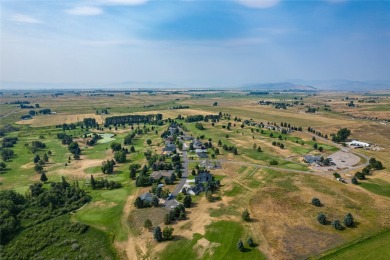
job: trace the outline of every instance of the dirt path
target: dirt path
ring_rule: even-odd
[[[126,241],[120,242],[115,242],[115,246],[118,250],[120,252],[124,252],[127,259],[138,259],[136,248],[136,240],[132,234],[129,226],[127,222],[127,219],[131,211],[133,210],[134,206],[134,202],[136,195],[130,195],[127,199],[123,209],[122,217],[121,219],[122,227],[126,228],[128,231],[128,238]],[[133,194],[138,194],[138,190]]]

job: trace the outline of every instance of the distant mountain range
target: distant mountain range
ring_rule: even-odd
[[[315,91],[318,89],[316,88],[311,86],[299,85],[289,82],[283,82],[279,83],[273,83],[253,84],[248,84],[241,87],[240,89],[245,90],[264,90],[281,91],[286,90]]]
[[[222,89],[227,90],[229,89],[253,91],[259,90],[280,91],[315,91],[322,90],[345,91],[366,91],[373,90],[390,89],[390,81],[383,80],[371,81],[334,80],[308,80],[295,79],[284,82],[264,83],[253,83],[231,86],[211,86],[199,84],[196,89]],[[149,89],[154,90],[161,89],[165,90],[184,89],[194,89],[194,87],[176,84],[168,82],[144,82],[128,81],[112,83],[91,84],[75,83],[56,83],[34,82],[25,82],[3,81],[0,84],[0,89],[20,90],[25,89],[90,89],[135,90]]]

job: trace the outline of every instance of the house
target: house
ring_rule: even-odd
[[[195,149],[195,153],[198,153],[196,154],[201,153],[207,153],[207,149]]]
[[[197,176],[195,178],[195,182],[196,184],[205,182],[212,181],[213,177],[212,174],[211,174],[207,172],[203,172],[201,173]]]
[[[309,163],[309,164],[321,162],[323,157],[322,156],[306,155],[304,158],[304,162]]]
[[[206,168],[209,169],[215,168],[216,166],[213,162],[209,162],[209,161],[210,160],[206,159],[204,160],[200,163],[200,167]]]
[[[187,190],[187,193],[191,195],[197,195],[202,192],[204,191],[204,187],[202,183],[198,183],[198,184],[192,187]]]
[[[196,149],[201,149],[203,145],[203,144],[200,140],[196,139],[193,141],[193,147]]]
[[[204,152],[200,153],[197,153],[197,156],[200,158],[204,158],[202,159],[208,158],[208,157],[207,153],[202,153]]]
[[[169,128],[169,133],[170,131],[171,135],[176,134],[178,132],[178,128],[176,124],[171,124]]]
[[[154,198],[153,194],[149,193],[150,192],[146,192],[140,195],[141,200],[147,202],[151,203],[153,200],[153,196]]]
[[[347,143],[347,145],[352,146],[356,148],[369,147],[370,147],[370,144],[363,142],[362,142],[355,140],[350,141],[352,142]]]
[[[168,144],[164,147],[166,148],[163,148],[163,152],[174,152],[172,151],[176,150],[176,145],[174,144]]]
[[[171,171],[167,171],[165,170],[163,171],[153,171],[150,176],[153,180],[157,180],[156,181],[161,179],[162,178],[167,177],[171,177],[171,176],[173,172],[171,169]]]

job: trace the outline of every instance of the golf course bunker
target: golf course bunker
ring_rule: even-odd
[[[96,142],[99,143],[107,143],[116,139],[112,138],[116,135],[115,134],[107,133],[103,133],[105,134],[100,134],[98,135],[102,137],[102,139],[100,139]]]

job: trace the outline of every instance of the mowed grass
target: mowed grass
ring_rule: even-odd
[[[194,235],[192,240],[184,239],[173,243],[166,247],[166,249],[159,254],[160,259],[197,259],[196,245],[199,240],[203,238],[207,239],[210,243],[216,243],[214,248],[205,251],[205,255],[199,256],[202,259],[265,259],[265,256],[256,248],[250,248],[246,243],[247,238],[243,227],[240,223],[229,221],[217,221],[207,226],[205,235],[195,234]],[[237,243],[240,239],[244,242],[245,249],[243,253],[237,249]]]
[[[359,241],[348,246],[335,251],[323,257],[318,258],[324,260],[352,259],[357,260],[370,259],[381,260],[385,260],[389,259],[390,255],[390,230],[382,233]]]
[[[368,190],[373,193],[383,196],[390,197],[390,183],[380,179],[367,179],[369,180],[362,181],[360,182],[360,186]]]
[[[125,186],[123,188],[112,190],[90,190],[89,193],[93,198],[91,202],[76,212],[74,218],[81,222],[95,227],[101,229],[114,236],[116,240],[123,240],[127,238],[127,228],[122,226],[122,221],[123,209],[128,196],[134,192],[133,184],[128,184],[124,183],[122,178],[122,182]],[[114,181],[120,181],[118,178]]]

